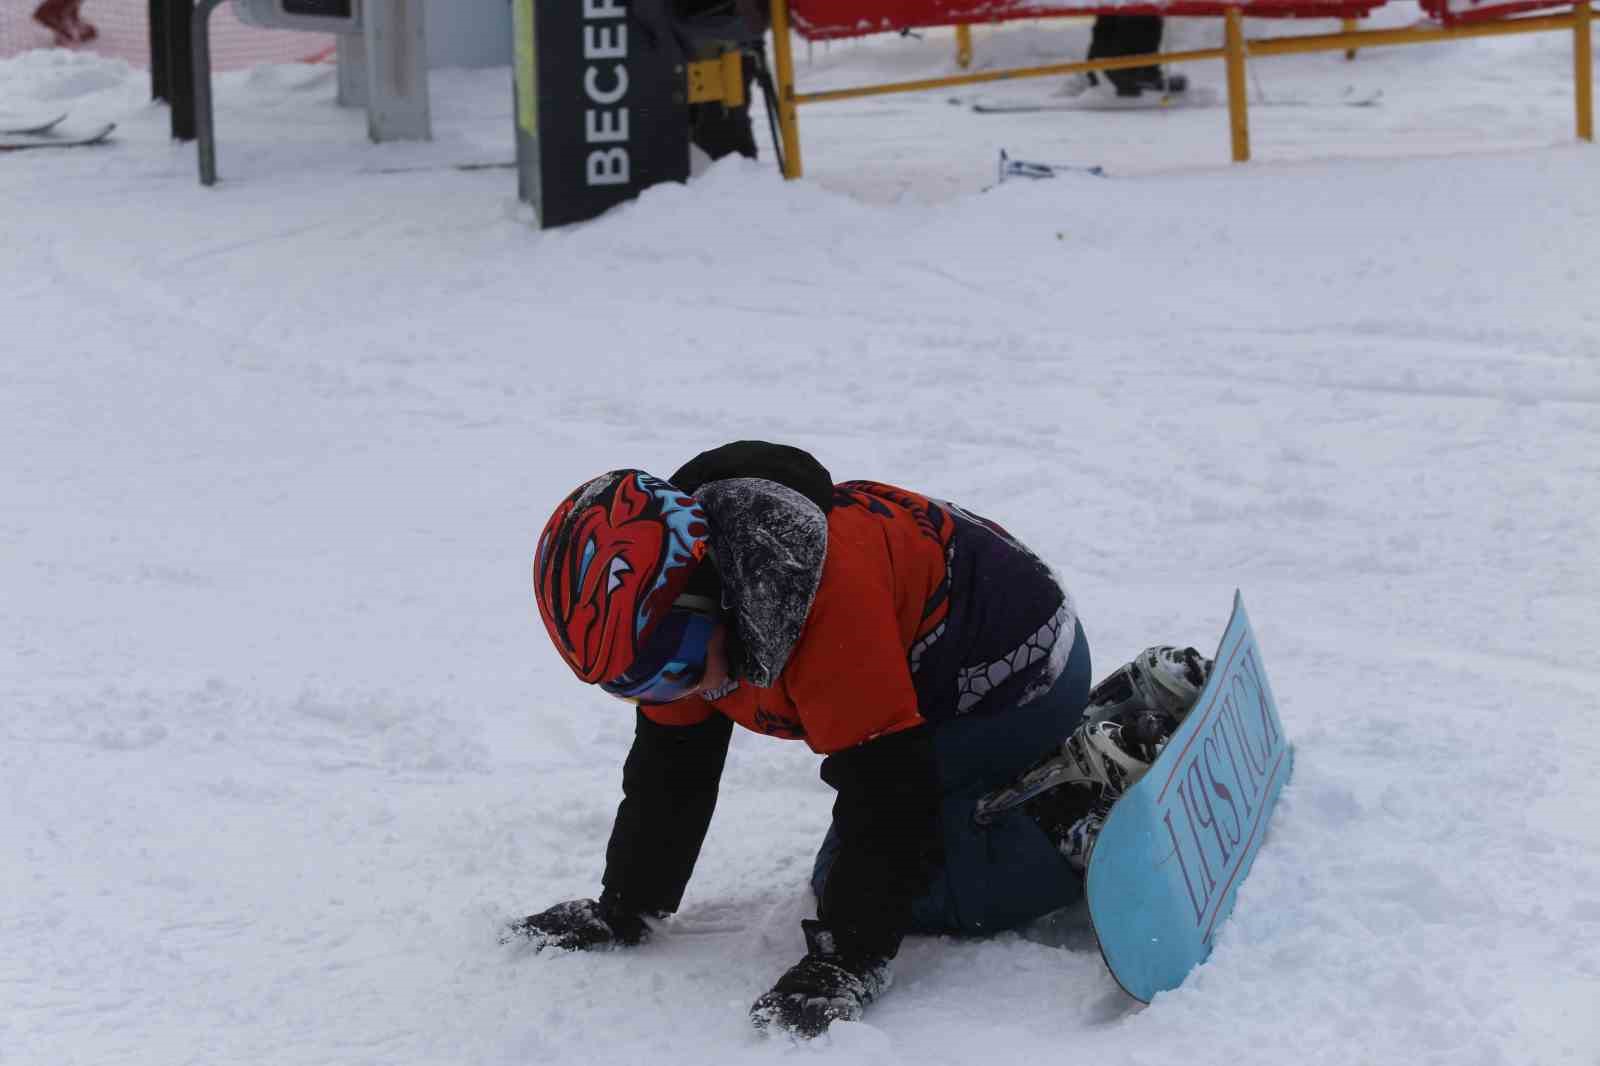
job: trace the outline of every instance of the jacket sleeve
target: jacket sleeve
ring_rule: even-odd
[[[849,956],[893,958],[908,926],[911,904],[924,889],[942,851],[939,817],[940,785],[930,727],[922,726],[884,736],[827,757],[821,769],[822,779],[837,790],[833,815],[841,846],[825,879],[817,915],[833,934],[840,952]]]
[[[667,913],[676,911],[695,864],[712,817],[731,734],[732,720],[716,713],[693,725],[664,725],[638,713],[635,738],[623,770],[623,796],[607,848],[603,899],[635,913]]]

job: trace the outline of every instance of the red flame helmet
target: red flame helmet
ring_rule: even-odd
[[[577,676],[587,684],[614,680],[627,672],[653,629],[663,620],[707,552],[709,528],[704,514],[694,497],[641,470],[619,470],[606,473],[580,486],[557,507],[539,538],[534,569],[537,605],[553,644]]]

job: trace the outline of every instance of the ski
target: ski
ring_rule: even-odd
[[[1019,114],[1073,111],[1134,111],[1217,107],[1225,102],[1217,89],[1203,86],[1191,88],[1181,93],[1146,93],[1136,97],[1123,97],[1087,92],[1077,96],[1045,99],[1031,98],[979,98],[970,103],[971,111],[981,114]],[[1268,108],[1283,107],[1373,107],[1381,104],[1383,89],[1363,89],[1350,85],[1336,95],[1326,97],[1308,96],[1268,96],[1259,90],[1250,96],[1249,105]]]
[[[116,127],[115,123],[105,123],[100,126],[82,133],[27,135],[6,134],[0,136],[0,152],[17,151],[48,148],[67,148],[88,146],[104,143]]]
[[[1064,164],[1042,163],[1011,158],[1005,150],[1001,148],[998,165],[998,181],[1002,184],[1013,178],[1023,178],[1035,180],[1052,178],[1068,174],[1074,174],[1098,177],[1106,177],[1105,169],[1098,165]]]
[[[358,171],[362,173],[390,175],[425,173],[438,173],[451,171],[466,172],[513,169],[518,165],[515,161],[477,161],[473,162],[450,163],[433,165],[379,167]]]
[[[0,118],[0,136],[41,136],[49,133],[69,116],[66,111],[38,122],[10,117]]]
[[[1146,92],[1137,96],[1125,97],[1090,90],[1071,97],[1033,98],[980,97],[971,103],[971,109],[979,114],[1034,113],[1065,111],[1131,111],[1180,109],[1216,106],[1221,99],[1217,90],[1209,87],[1195,87],[1176,93]]]
[[[1249,101],[1252,106],[1275,107],[1373,107],[1379,104],[1383,96],[1383,89],[1365,89],[1354,86],[1347,86],[1336,95],[1328,97],[1286,95],[1282,96],[1268,96],[1258,88]]]

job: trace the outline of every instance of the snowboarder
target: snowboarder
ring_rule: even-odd
[[[1069,593],[1041,560],[998,525],[949,503],[869,480],[835,484],[820,462],[797,448],[745,440],[700,454],[665,481],[638,470],[616,470],[583,484],[559,505],[540,536],[535,561],[536,600],[551,640],[578,678],[637,705],[635,738],[623,770],[623,796],[610,837],[600,897],[562,903],[511,926],[538,946],[574,950],[638,944],[652,933],[651,921],[677,909],[709,825],[733,723],[773,736],[802,740],[823,757],[820,776],[837,791],[832,822],[813,865],[818,917],[802,922],[807,951],[750,1010],[754,1025],[809,1038],[839,1019],[856,1020],[890,982],[890,965],[906,932],[985,934],[1010,929],[1077,900],[1098,820],[1124,785],[1136,779],[1202,684],[1210,664],[1191,650],[1151,649],[1090,693],[1090,652]]]

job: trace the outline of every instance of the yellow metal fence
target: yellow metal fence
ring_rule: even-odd
[[[1233,161],[1246,162],[1250,157],[1246,63],[1253,57],[1345,50],[1348,55],[1365,48],[1429,43],[1466,38],[1563,31],[1573,34],[1576,137],[1594,141],[1593,98],[1592,15],[1591,0],[1578,0],[1566,14],[1530,16],[1449,26],[1362,30],[1345,29],[1337,33],[1246,40],[1243,30],[1243,10],[1234,6],[1226,11],[1224,47],[1140,56],[1129,56],[961,74],[944,77],[805,93],[796,93],[788,0],[771,0],[780,131],[784,149],[785,177],[792,179],[803,175],[797,111],[799,105],[1013,80],[1218,59],[1226,63],[1230,136]],[[958,27],[958,61],[965,68],[971,57],[971,34]]]

